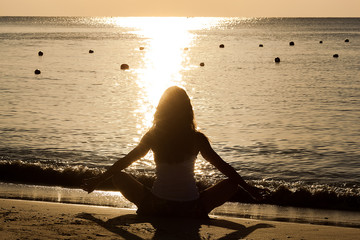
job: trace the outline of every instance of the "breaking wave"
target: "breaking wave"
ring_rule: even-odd
[[[270,190],[261,203],[278,205],[283,206],[288,206],[344,210],[360,211],[360,186],[336,186],[315,184],[309,185],[299,182],[291,183],[282,181],[268,180],[250,180],[251,183],[259,187],[267,188]],[[65,166],[57,166],[52,164],[36,163],[28,163],[21,161],[8,161],[4,160],[0,162],[0,182],[17,183],[33,185],[55,186],[59,186],[67,188],[80,188],[84,179],[94,177],[103,172],[106,168],[93,168],[81,165]],[[154,180],[154,173],[150,172],[146,174],[130,170],[129,173],[135,176],[141,182],[150,187]],[[245,191],[239,191],[230,201],[245,203],[256,203]],[[203,190],[216,182],[208,178],[202,178],[197,181],[199,191]],[[112,185],[111,181],[108,181],[99,186],[99,190],[115,190]]]

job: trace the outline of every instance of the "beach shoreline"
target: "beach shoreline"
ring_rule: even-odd
[[[275,221],[301,223],[334,226],[360,228],[360,212],[356,211],[346,211],[332,210],[313,208],[305,208],[264,204],[255,204],[236,202],[227,202],[221,206],[214,209],[210,214],[218,216],[227,217]],[[80,189],[75,189],[59,187],[21,184],[0,183],[0,199],[13,199],[50,202],[59,203],[72,204],[89,205],[103,207],[108,207],[130,209],[136,209],[135,205],[127,200],[120,192],[104,191],[95,191],[90,194]]]
[[[355,228],[273,221],[228,217],[211,215],[209,220],[170,218],[146,218],[137,216],[134,209],[95,206],[89,205],[70,204],[9,199],[0,199],[0,215],[1,219],[0,234],[0,239],[255,239],[301,239],[305,240],[316,239],[356,239],[360,233],[360,228]]]

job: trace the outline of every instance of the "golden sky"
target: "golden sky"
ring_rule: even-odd
[[[0,0],[0,16],[191,16],[201,16],[256,17],[360,17],[360,0],[215,0],[167,0],[81,0]]]

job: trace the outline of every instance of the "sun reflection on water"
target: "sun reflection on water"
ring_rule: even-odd
[[[123,26],[134,27],[133,33],[137,35],[142,39],[146,39],[143,46],[139,45],[139,50],[144,53],[142,59],[143,63],[140,68],[136,70],[136,83],[139,87],[137,108],[134,113],[137,120],[136,126],[138,135],[142,135],[151,127],[156,106],[163,92],[169,87],[175,85],[186,88],[186,84],[182,78],[182,73],[188,69],[187,62],[188,54],[196,38],[196,34],[192,30],[205,28],[211,26],[212,22],[219,19],[187,18],[119,18],[119,25]],[[153,159],[153,154],[150,152],[144,159]],[[140,139],[134,139],[136,142]]]
[[[134,113],[137,120],[136,125],[137,132],[139,136],[143,135],[152,125],[153,117],[157,104],[163,92],[169,87],[175,85],[182,87],[186,89],[186,82],[183,81],[183,73],[189,69],[188,58],[189,53],[197,37],[194,31],[213,27],[217,25],[221,19],[217,18],[191,18],[179,17],[159,18],[155,17],[143,18],[111,18],[107,20],[109,24],[130,29],[131,34],[136,34],[139,38],[144,40],[141,44],[139,41],[138,51],[142,53],[142,64],[138,69],[134,70],[136,75],[136,83],[138,87],[137,108]],[[154,159],[150,152],[150,155],[145,156],[145,159]],[[134,139],[136,143],[140,139]]]
[[[141,68],[137,69],[137,78],[136,82],[139,88],[138,103],[138,107],[135,113],[138,120],[137,127],[139,134],[143,134],[152,125],[153,115],[159,99],[166,88],[175,85],[186,88],[186,84],[182,79],[182,74],[187,68],[186,64],[188,55],[196,36],[191,30],[200,29],[210,26],[215,19],[190,18],[132,18],[127,20],[131,22],[132,26],[136,29],[133,33],[146,40],[145,46],[138,46],[143,48],[144,53],[143,58],[143,64]]]
[[[155,26],[152,24],[147,25],[139,33],[149,38],[148,44],[145,51],[144,60],[144,67],[138,71],[137,83],[139,87],[139,112],[143,114],[142,124],[138,130],[148,129],[151,125],[154,111],[161,95],[165,89],[173,85],[185,87],[182,78],[181,72],[184,68],[182,63],[185,61],[186,55],[184,48],[190,44],[194,36],[191,34],[184,28],[175,28],[170,24],[165,22],[160,25],[156,24]]]

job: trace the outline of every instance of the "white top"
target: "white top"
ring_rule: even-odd
[[[153,185],[152,190],[153,194],[161,198],[169,200],[178,201],[190,201],[195,200],[199,198],[199,192],[197,188],[195,179],[194,174],[194,165],[196,158],[196,154],[188,160],[183,161],[179,163],[174,163],[170,164],[166,163],[157,164],[156,169],[156,179]]]

